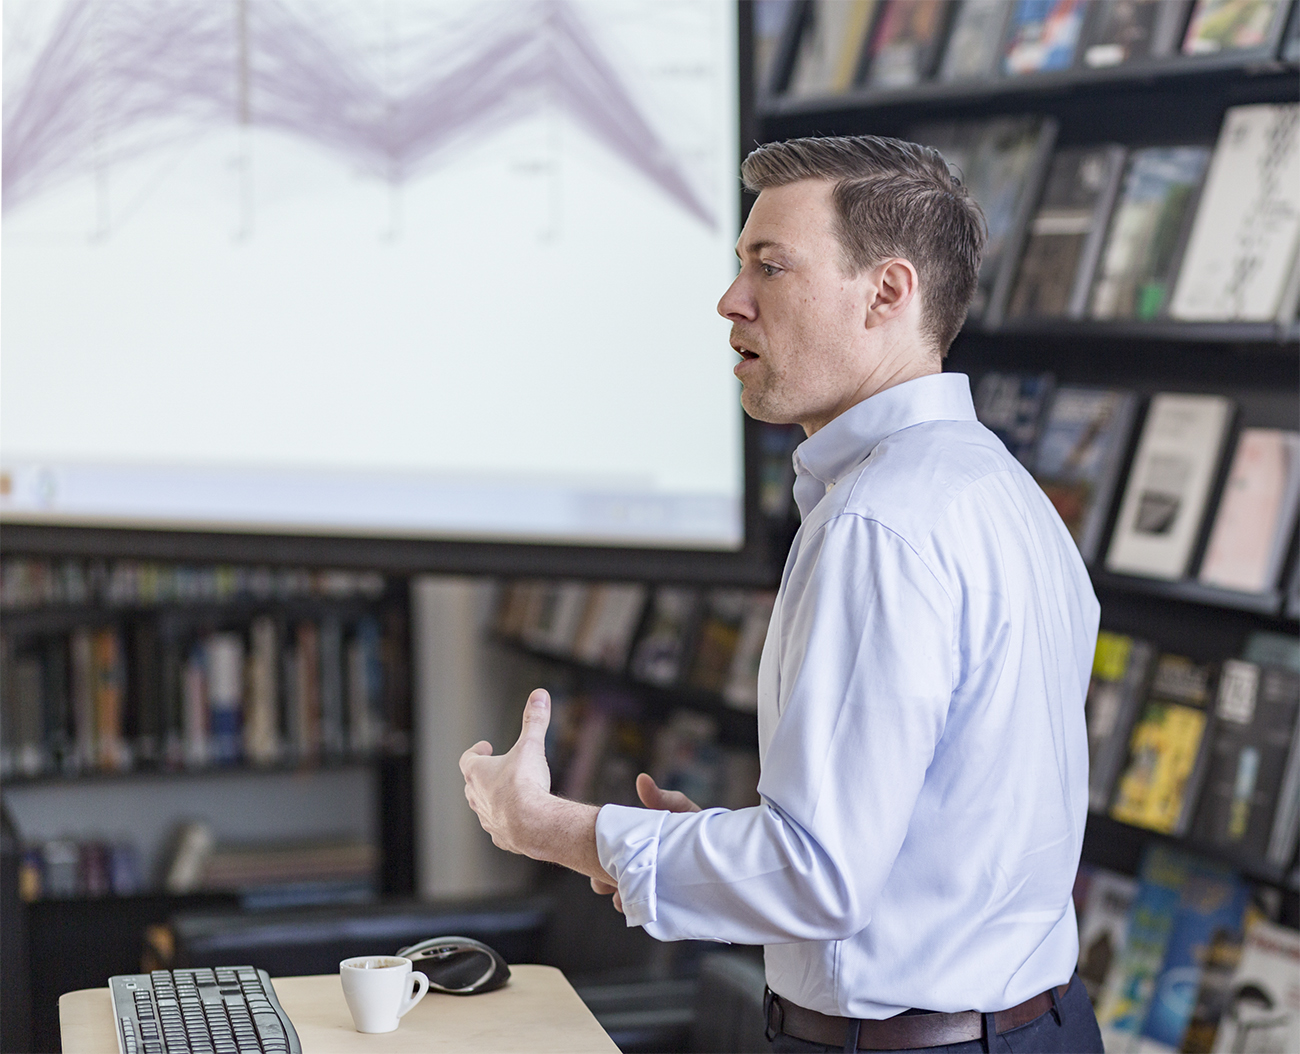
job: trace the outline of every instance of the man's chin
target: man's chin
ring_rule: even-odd
[[[747,387],[742,389],[741,400],[742,408],[749,417],[759,422],[773,424],[798,424],[797,417],[791,410],[774,404],[772,400],[765,398],[765,394]]]

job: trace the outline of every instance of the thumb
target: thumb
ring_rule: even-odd
[[[530,695],[524,710],[522,728],[516,746],[531,748],[544,752],[545,737],[549,724],[551,709],[548,691],[539,688],[534,690]]]
[[[664,810],[676,813],[701,811],[699,806],[679,791],[665,790],[659,788],[653,778],[648,773],[642,773],[637,776],[636,787],[639,798],[648,809]]]

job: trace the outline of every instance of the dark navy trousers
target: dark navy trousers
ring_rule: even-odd
[[[1050,1010],[1023,1026],[997,1035],[989,1045],[984,1039],[920,1049],[920,1054],[993,1054],[997,1052],[1015,1052],[1019,1054],[1103,1054],[1103,1045],[1098,1025],[1084,986],[1076,974],[1064,997],[1059,1000],[1059,1023],[1056,1011]],[[779,1034],[773,1041],[772,1048],[776,1054],[821,1054],[841,1051],[844,1047],[818,1044]],[[906,1051],[896,1051],[883,1054],[913,1054]]]

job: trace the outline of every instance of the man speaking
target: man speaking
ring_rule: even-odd
[[[1098,624],[1098,603],[1071,537],[1030,475],[975,418],[968,379],[940,369],[974,292],[984,238],[979,210],[934,149],[876,137],[795,140],[758,148],[741,167],[746,185],[759,194],[737,245],[740,273],[717,307],[731,323],[744,409],[762,421],[799,423],[808,436],[794,454],[801,524],[784,569],[759,673],[760,806],[705,810],[639,776],[642,808],[584,805],[552,796],[543,745],[550,701],[540,689],[529,696],[520,740],[503,756],[479,742],[461,758],[468,800],[497,846],[584,872],[636,924],[660,940],[700,938],[765,945],[769,1024],[777,1050],[1102,1051],[1100,1035],[1082,985],[1074,978],[1078,931],[1071,896],[1087,815],[1087,755],[1084,702]]]

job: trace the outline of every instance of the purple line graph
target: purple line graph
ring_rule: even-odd
[[[453,160],[472,136],[480,138],[543,112],[562,112],[704,226],[716,231],[718,220],[637,100],[636,94],[577,8],[564,0],[523,0],[470,5],[418,33],[390,34],[380,47],[366,45],[336,7],[283,0],[65,0],[55,15],[30,35],[18,76],[7,76],[14,64],[6,53],[0,202],[6,215],[70,180],[224,128],[265,129],[317,145],[369,176],[398,187]]]

